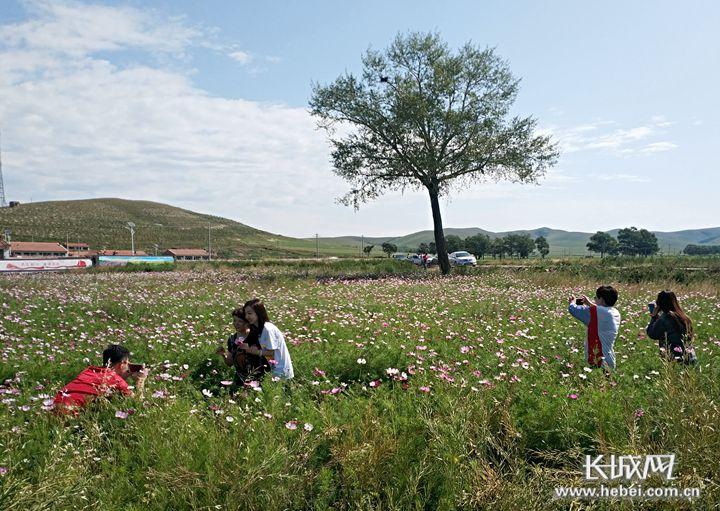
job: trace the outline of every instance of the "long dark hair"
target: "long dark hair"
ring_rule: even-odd
[[[667,290],[663,290],[658,295],[656,301],[657,307],[664,313],[670,317],[680,326],[685,328],[686,335],[690,338],[692,338],[693,334],[692,322],[680,306],[675,293]]]
[[[251,332],[246,341],[249,344],[259,344],[259,338],[263,330],[265,323],[270,321],[269,320],[267,312],[263,302],[258,299],[252,299],[245,303],[243,307],[243,311],[248,307],[252,308],[258,319],[258,323],[257,327],[249,323]]]

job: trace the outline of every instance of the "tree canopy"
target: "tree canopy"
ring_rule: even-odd
[[[382,249],[388,256],[389,257],[398,250],[396,245],[389,242],[383,242],[381,246]]]
[[[547,240],[544,236],[539,236],[534,242],[537,250],[540,254],[543,259],[549,254],[550,248],[549,244]]]
[[[332,161],[335,173],[349,182],[351,189],[340,201],[356,207],[389,191],[425,189],[429,195],[433,217],[435,243],[441,270],[446,273],[450,271],[438,197],[449,193],[453,187],[463,187],[473,182],[505,179],[517,182],[536,182],[557,160],[559,152],[549,136],[537,134],[535,118],[511,116],[510,109],[517,95],[519,82],[511,73],[507,64],[490,48],[482,49],[468,43],[453,53],[437,34],[410,33],[400,36],[384,51],[368,50],[362,60],[363,70],[359,77],[346,73],[327,86],[314,84],[310,107],[321,128],[327,130],[332,146]]]
[[[618,251],[618,241],[612,236],[606,232],[598,231],[590,237],[589,242],[585,245],[590,252],[600,253],[602,259],[605,254],[615,255]]]
[[[621,254],[626,255],[634,256],[638,255],[643,256],[648,256],[653,255],[659,252],[659,248],[657,238],[654,234],[645,229],[638,230],[635,226],[630,228],[620,229],[618,233],[618,249]]]

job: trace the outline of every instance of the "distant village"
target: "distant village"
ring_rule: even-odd
[[[100,256],[146,256],[150,255],[140,249],[135,251],[107,249],[101,250],[92,250],[87,243],[68,243],[64,245],[60,243],[48,242],[7,242],[0,239],[0,259],[23,258],[78,258],[90,258]],[[169,256],[178,261],[210,260],[210,254],[204,249],[170,248],[163,252],[162,256]]]
[[[112,249],[94,250],[86,243],[72,243],[9,241],[0,238],[0,272],[17,272],[87,268],[93,266],[118,266],[142,263],[150,264],[171,263],[178,261],[195,261],[210,260],[211,256],[205,249],[185,248],[169,248],[161,254],[149,255],[141,250]]]

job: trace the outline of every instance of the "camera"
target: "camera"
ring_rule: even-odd
[[[575,304],[578,305],[584,305],[584,302],[582,298],[578,298],[575,300]]]
[[[138,373],[144,370],[145,367],[144,364],[128,364],[128,369],[130,373]]]

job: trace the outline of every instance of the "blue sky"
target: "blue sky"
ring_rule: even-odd
[[[399,31],[437,31],[454,48],[468,41],[495,48],[523,83],[514,111],[538,118],[540,129],[559,140],[563,153],[559,163],[537,187],[490,182],[452,196],[442,204],[445,226],[507,230],[545,226],[588,231],[635,225],[664,231],[720,225],[717,141],[720,104],[715,93],[720,76],[720,5],[716,2],[422,2],[414,1],[194,2],[172,1],[92,2],[3,0],[0,9],[0,127],[3,137],[3,167],[7,198],[29,201],[115,196],[158,201],[231,218],[264,230],[293,236],[361,234],[398,235],[432,227],[428,199],[421,193],[389,194],[355,212],[334,202],[348,187],[331,172],[327,142],[306,111],[312,82],[327,83],[345,71],[359,72],[362,52],[386,47]]]

